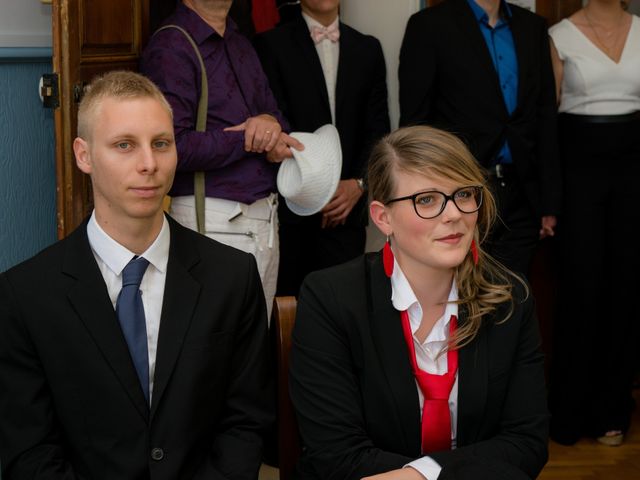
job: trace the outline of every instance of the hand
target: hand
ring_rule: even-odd
[[[366,477],[360,480],[428,480],[419,471],[412,467],[408,467],[404,468],[398,469],[379,474]]]
[[[245,131],[245,151],[258,153],[269,152],[274,148],[281,132],[281,127],[276,118],[268,114],[261,114],[254,117],[250,117],[244,122],[238,125],[225,128],[224,131]]]
[[[553,237],[555,234],[555,228],[557,224],[557,220],[556,216],[551,215],[549,216],[543,216],[541,220],[541,228],[539,232],[540,239],[543,239],[547,237]]]
[[[333,197],[329,203],[322,209],[322,217],[321,228],[333,228],[346,222],[347,217],[363,193],[355,179],[340,180],[340,181]]]
[[[293,137],[281,131],[274,148],[267,152],[267,161],[275,163],[280,163],[285,159],[294,157],[291,148],[302,152],[305,148],[303,144]]]

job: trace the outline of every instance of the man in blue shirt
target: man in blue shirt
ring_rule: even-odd
[[[556,98],[550,58],[546,23],[543,18],[503,0],[448,0],[439,5],[426,9],[412,16],[408,23],[401,51],[399,72],[401,125],[428,124],[449,130],[457,134],[465,141],[491,178],[497,199],[500,219],[486,245],[490,253],[512,270],[526,274],[538,238],[553,236],[560,203],[561,188],[556,136]]]

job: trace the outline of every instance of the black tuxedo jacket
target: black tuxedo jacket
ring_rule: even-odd
[[[348,263],[310,274],[302,286],[292,341],[290,373],[290,389],[304,446],[299,468],[299,478],[356,479],[398,468],[421,456],[419,399],[398,312],[391,305],[391,282],[384,272],[380,253],[366,255]],[[486,318],[476,338],[468,345],[459,350],[457,435],[457,449],[430,454],[445,470],[469,463],[478,464],[481,471],[502,466],[534,478],[546,463],[548,421],[542,356],[539,350],[540,340],[532,297],[525,298],[524,288],[514,281],[514,313],[506,322],[495,323],[505,315],[509,305],[502,305],[491,318]],[[464,325],[465,315],[461,308],[458,323]],[[482,476],[454,476],[444,478],[486,478]]]
[[[266,315],[263,292],[253,257],[194,233],[169,219],[171,240],[157,351],[152,406],[148,408],[100,270],[88,242],[85,223],[63,240],[0,276],[0,451],[3,479],[191,479],[256,478],[261,458],[261,433],[271,419],[270,390],[266,369]]]
[[[400,125],[427,124],[446,129],[459,135],[468,145],[480,163],[486,167],[492,165],[495,156],[506,138],[511,150],[517,175],[533,209],[539,215],[550,215],[559,213],[561,198],[561,174],[558,160],[555,86],[551,64],[547,28],[544,18],[511,4],[512,17],[510,21],[518,63],[518,83],[517,106],[513,114],[509,115],[502,95],[499,79],[477,21],[466,0],[448,0],[443,3],[414,14],[408,22],[400,54],[399,76],[400,92]]]
[[[343,161],[341,179],[365,177],[368,158],[373,143],[389,131],[385,62],[379,41],[372,36],[364,35],[345,24],[340,23],[339,58],[335,96],[335,125],[340,135]],[[321,126],[332,122],[327,90],[320,61],[306,23],[301,15],[297,18],[270,31],[256,36],[254,43],[278,105],[290,124],[292,131],[312,132]],[[281,201],[282,207],[279,212],[281,223],[320,222],[320,214],[306,220],[293,214]],[[368,219],[364,210],[366,203],[364,195],[347,220],[349,224],[364,225]]]

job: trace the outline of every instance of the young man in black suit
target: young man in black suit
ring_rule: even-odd
[[[146,78],[131,72],[112,72],[93,81],[79,108],[79,137],[73,142],[77,167],[91,177],[95,208],[92,216],[68,237],[0,276],[0,454],[3,479],[49,478],[136,479],[256,478],[261,458],[261,433],[271,420],[266,364],[266,308],[254,258],[188,230],[165,216],[161,205],[173,179],[177,159],[170,107],[158,89]]]
[[[296,216],[281,200],[279,209],[280,231],[280,265],[278,279],[278,294],[297,295],[302,279],[311,271],[344,262],[363,253],[366,239],[365,230],[367,215],[365,211],[366,198],[363,178],[370,149],[374,141],[389,131],[385,62],[380,44],[374,37],[362,34],[339,21],[339,0],[301,0],[302,14],[293,20],[256,37],[255,46],[280,109],[288,120],[293,131],[313,131],[325,124],[334,123],[340,135],[343,163],[340,182],[334,197],[321,212],[310,217]]]
[[[537,239],[554,235],[561,194],[561,175],[558,161],[556,123],[556,101],[546,22],[543,18],[503,0],[448,0],[443,3],[414,14],[408,22],[401,50],[399,72],[401,125],[427,124],[443,128],[457,134],[464,140],[491,178],[499,206],[499,218],[490,240],[489,251],[512,270],[527,274]]]

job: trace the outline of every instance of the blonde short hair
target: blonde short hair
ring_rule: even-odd
[[[86,88],[78,110],[78,136],[86,140],[90,139],[93,126],[93,117],[101,102],[106,98],[123,99],[151,98],[157,100],[165,109],[172,119],[173,117],[171,106],[156,85],[143,75],[130,71],[112,71],[103,75],[95,77]]]

